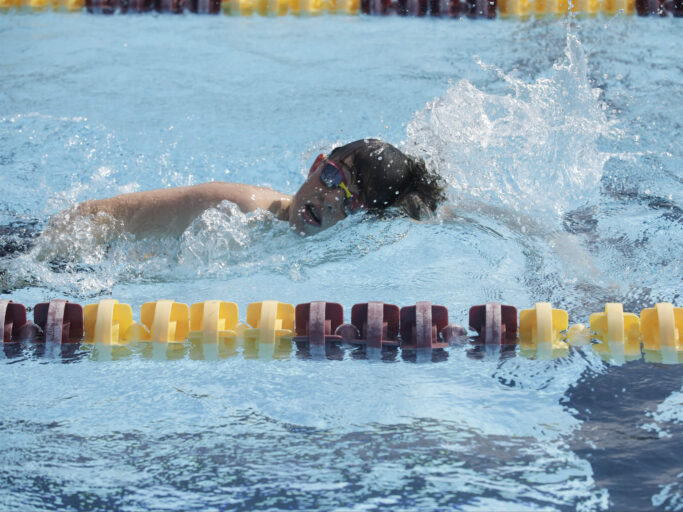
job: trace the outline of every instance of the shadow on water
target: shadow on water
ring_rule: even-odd
[[[2,457],[5,461],[0,471],[7,489],[16,494],[20,508],[56,509],[65,507],[80,510],[127,509],[202,510],[213,507],[223,510],[278,510],[365,509],[369,510],[473,508],[483,510],[487,503],[507,507],[574,509],[573,497],[561,498],[552,485],[539,481],[535,458],[543,454],[548,464],[566,468],[567,462],[550,447],[538,447],[532,438],[482,435],[454,423],[423,419],[399,425],[367,425],[361,430],[344,433],[283,423],[247,410],[210,429],[171,433],[114,431],[105,435],[65,433],[66,425],[58,423],[0,422],[0,431],[14,431],[44,438],[61,449],[45,453],[44,465],[59,463],[64,472],[37,473],[15,467],[22,456],[36,457],[37,446],[18,446]],[[98,479],[81,478],[86,472],[101,475]],[[570,467],[574,479],[587,478]],[[124,473],[110,471],[115,467],[125,467]],[[88,445],[88,452],[74,448]]]
[[[26,252],[35,245],[35,240],[39,235],[42,228],[42,223],[37,220],[31,220],[27,221],[21,220],[17,220],[4,225],[0,225],[0,259],[18,253]]]
[[[680,456],[683,451],[683,424],[671,422],[667,424],[671,431],[662,435],[648,426],[653,423],[652,416],[662,402],[673,393],[680,391],[683,380],[683,366],[651,364],[641,361],[636,361],[620,366],[612,366],[602,375],[587,375],[566,392],[565,403],[583,423],[581,429],[574,434],[570,447],[577,455],[591,462],[597,487],[609,489],[610,501],[613,510],[648,510],[659,504],[665,509],[676,509],[682,505],[673,496],[670,503],[655,503],[653,499],[664,487],[680,480],[681,466]]]

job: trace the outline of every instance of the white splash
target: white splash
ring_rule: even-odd
[[[512,89],[508,94],[498,95],[482,91],[465,79],[450,87],[443,97],[435,99],[414,115],[407,128],[406,152],[421,156],[447,180],[458,200],[474,201],[512,209],[516,212],[536,215],[562,212],[595,202],[604,164],[609,157],[598,148],[599,137],[611,135],[611,126],[600,98],[600,90],[592,87],[588,75],[588,63],[581,44],[574,34],[567,33],[565,59],[555,64],[549,76],[529,83],[513,77],[496,68],[479,63],[484,68],[497,74]]]

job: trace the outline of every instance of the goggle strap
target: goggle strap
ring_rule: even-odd
[[[340,182],[339,187],[343,189],[345,193],[346,198],[348,198],[352,197],[352,195],[344,182]]]
[[[316,158],[309,170],[309,175],[316,169],[320,162],[321,162],[327,158],[328,157],[324,153],[320,153]]]

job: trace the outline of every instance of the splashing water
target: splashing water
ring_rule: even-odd
[[[472,200],[490,205],[506,207],[533,215],[559,213],[578,208],[595,201],[604,164],[610,156],[598,149],[598,138],[610,135],[612,126],[599,99],[601,90],[592,87],[588,78],[587,61],[581,44],[575,35],[567,33],[565,61],[556,63],[550,77],[537,79],[534,83],[526,83],[492,66],[487,66],[477,59],[480,66],[497,74],[513,91],[508,95],[498,95],[484,92],[465,79],[450,87],[442,98],[437,98],[416,114],[407,127],[406,150],[421,156],[444,177],[455,193],[457,202]]]
[[[493,73],[514,92],[503,96],[484,92],[465,79],[450,87],[445,94],[418,111],[407,126],[406,151],[422,157],[448,181],[456,208],[470,212],[483,212],[485,217],[510,220],[516,214],[515,232],[553,237],[571,262],[588,260],[579,245],[561,232],[557,215],[595,200],[604,162],[610,157],[597,149],[600,136],[610,136],[611,127],[599,98],[600,90],[591,87],[583,48],[577,37],[568,32],[564,60],[555,64],[549,76],[528,84],[478,60],[481,67]],[[9,272],[0,277],[2,289],[36,285],[70,291],[75,295],[96,295],[120,282],[190,280],[195,278],[237,276],[260,271],[273,271],[299,281],[308,266],[322,264],[340,254],[351,254],[347,243],[335,234],[344,230],[357,247],[390,245],[404,237],[406,223],[397,223],[387,236],[386,229],[355,222],[304,242],[266,212],[243,214],[236,206],[225,203],[200,215],[181,237],[138,240],[122,232],[111,219],[83,218],[72,224],[67,233],[41,237],[33,251],[7,263]],[[101,166],[90,181],[105,183],[111,170],[103,178]],[[583,271],[572,262],[568,272],[576,274]]]

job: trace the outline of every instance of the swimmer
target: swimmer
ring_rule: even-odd
[[[76,206],[75,210],[58,214],[51,222],[53,226],[71,221],[74,212],[81,217],[103,214],[117,220],[123,230],[139,237],[155,235],[179,235],[207,209],[218,206],[223,200],[231,201],[244,213],[259,209],[268,210],[280,220],[287,221],[295,232],[302,235],[313,235],[333,225],[347,216],[364,211],[378,213],[392,207],[415,219],[421,219],[433,213],[445,198],[443,181],[440,176],[427,170],[423,161],[409,157],[390,144],[376,139],[363,139],[334,149],[329,156],[319,155],[310,169],[308,177],[293,197],[271,189],[246,184],[214,182],[197,185],[124,194],[107,199],[87,201]]]

